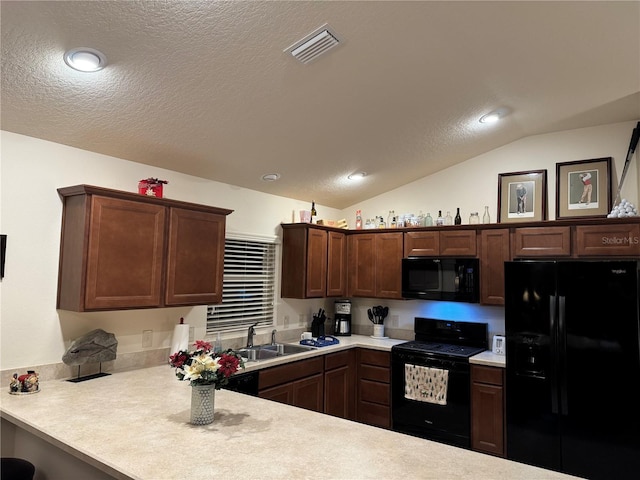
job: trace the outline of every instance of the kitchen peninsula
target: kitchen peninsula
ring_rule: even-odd
[[[41,393],[24,396],[2,394],[2,427],[16,429],[16,446],[31,444],[51,450],[48,454],[64,457],[71,471],[81,472],[84,479],[103,479],[108,478],[153,480],[187,478],[314,478],[353,479],[358,478],[509,479],[551,479],[572,478],[565,475],[446,445],[226,390],[216,391],[215,422],[207,426],[189,425],[190,387],[185,383],[177,381],[170,367],[162,365],[149,368],[127,371],[81,383],[72,383],[61,380],[41,381]]]

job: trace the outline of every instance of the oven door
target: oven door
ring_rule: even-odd
[[[465,448],[470,448],[470,368],[468,359],[464,358],[460,359],[435,357],[425,353],[405,352],[392,350],[392,376],[391,380],[392,398],[392,426],[393,430],[408,434]],[[445,405],[409,399],[405,398],[405,364],[448,370],[448,385]]]

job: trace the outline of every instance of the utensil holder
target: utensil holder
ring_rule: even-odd
[[[376,337],[384,337],[384,325],[382,324],[374,324],[373,327],[373,336]]]

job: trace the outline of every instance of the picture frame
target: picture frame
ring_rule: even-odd
[[[612,164],[612,157],[604,157],[602,158],[556,163],[556,219],[585,218],[597,218],[606,217],[611,210],[612,204],[611,172]]]
[[[498,174],[498,223],[512,223],[538,221],[547,220],[547,169],[536,170],[506,173]]]

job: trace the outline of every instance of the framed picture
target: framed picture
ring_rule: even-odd
[[[556,164],[556,219],[595,217],[605,217],[611,210],[612,199],[611,178],[611,157],[568,162]]]
[[[498,223],[512,223],[530,221],[541,221],[547,219],[547,170],[535,170],[522,172],[504,173],[498,175]]]

